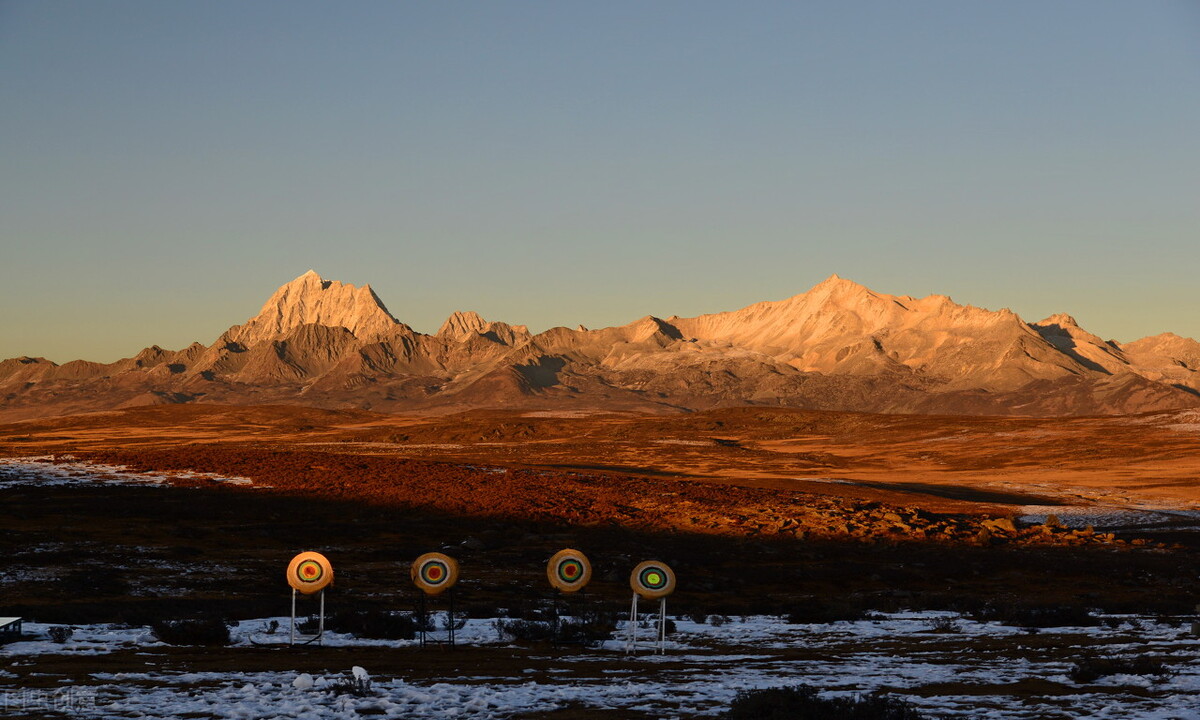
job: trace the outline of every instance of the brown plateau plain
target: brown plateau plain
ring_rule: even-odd
[[[1191,564],[1200,422],[1195,410],[1119,417],[1049,419],[880,415],[755,408],[725,409],[669,416],[482,411],[433,418],[278,406],[166,405],[0,425],[0,456],[74,458],[162,473],[173,487],[162,493],[100,484],[81,496],[77,489],[27,486],[8,492],[1,551],[18,555],[41,540],[87,537],[99,563],[117,547],[158,546],[166,553],[193,553],[199,562],[249,563],[268,547],[281,559],[292,550],[338,544],[348,534],[379,559],[446,546],[465,549],[467,567],[479,563],[481,598],[504,593],[505,581],[489,588],[482,578],[512,572],[515,551],[532,571],[560,546],[581,545],[615,566],[649,552],[680,563],[682,601],[758,607],[826,593],[909,598],[913,592],[937,595],[935,605],[958,593],[980,600],[1003,596],[1029,601],[1044,596],[1194,605],[1195,573],[1165,570]],[[270,604],[278,593],[273,573],[238,585],[237,602],[248,593]],[[1161,586],[1112,581],[1123,574],[1162,564]],[[136,604],[170,604],[194,594],[193,578],[175,578],[180,593],[158,599],[141,595]],[[254,541],[230,548],[229,539],[248,529],[237,516],[254,506]],[[248,478],[254,484],[234,487],[186,474],[192,471]],[[23,596],[16,587],[3,604],[27,609],[50,599]],[[380,536],[360,527],[371,518],[386,521]],[[145,530],[159,539],[135,543],[130,535]],[[88,568],[87,552],[74,550],[70,559]]]
[[[457,607],[471,617],[533,617],[554,598],[544,578],[547,557],[564,546],[582,549],[592,558],[596,575],[581,603],[614,615],[629,605],[628,569],[647,556],[667,561],[680,579],[670,607],[681,616],[776,615],[813,623],[907,609],[1026,614],[1080,608],[1187,618],[1200,595],[1194,522],[1200,420],[1193,411],[1066,419],[884,415],[739,407],[668,416],[492,411],[425,417],[283,406],[247,407],[183,404],[24,421],[0,426],[0,457],[122,465],[163,475],[165,486],[19,484],[6,490],[0,513],[0,555],[37,576],[7,580],[0,611],[52,624],[111,622],[140,626],[178,617],[262,618],[287,614],[284,564],[298,550],[319,549],[335,561],[334,612],[384,613],[418,606],[406,564],[423,552],[440,548],[462,563]],[[100,655],[44,655],[32,666],[10,661],[7,671],[26,688],[92,683],[93,673],[326,672],[355,664],[418,684],[456,677],[502,677],[543,682],[562,678],[561,659],[588,651],[523,643],[446,652],[387,648],[181,648]],[[579,682],[603,682],[607,673],[634,673],[647,681],[669,681],[675,672],[697,672],[703,658],[645,665],[618,655],[580,671]],[[659,717],[653,712],[625,708],[613,711],[569,704],[556,710],[515,715],[528,720]],[[985,690],[1036,702],[1060,686],[1033,681]],[[798,646],[775,654],[778,662],[822,663],[821,651]],[[1069,660],[1071,652],[1032,635],[1022,646]],[[1038,511],[1078,519],[1070,513],[1096,513],[1095,523],[1038,521]],[[986,692],[964,683],[921,691],[937,693]],[[221,483],[192,472],[250,479],[246,485]],[[1141,507],[1143,514],[1105,527],[1104,520]]]

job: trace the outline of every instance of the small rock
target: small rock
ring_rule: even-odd
[[[487,545],[477,538],[473,537],[468,537],[460,543],[462,548],[472,551],[481,551],[486,549]]]
[[[982,527],[991,531],[995,531],[1009,533],[1015,533],[1016,529],[1015,525],[1010,518],[987,519],[981,522]]]

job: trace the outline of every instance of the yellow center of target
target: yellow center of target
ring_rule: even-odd
[[[656,572],[652,572],[647,575],[646,578],[647,583],[652,586],[657,586],[662,582],[662,578],[660,574]]]

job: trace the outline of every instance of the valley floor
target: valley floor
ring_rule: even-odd
[[[477,414],[448,418],[411,418],[299,409],[182,406],[0,425],[0,615],[26,617],[28,639],[0,647],[0,708],[11,717],[54,717],[50,701],[71,691],[94,708],[60,715],[95,717],[437,717],[445,709],[480,718],[692,717],[718,714],[739,689],[808,683],[836,694],[884,689],[908,698],[932,717],[1067,718],[1193,718],[1200,698],[1199,647],[1191,631],[1200,594],[1195,533],[1200,422],[1180,415],[1064,420],[921,418],[739,409],[668,418]],[[283,568],[293,554],[310,548],[326,553],[336,568],[330,611],[410,612],[417,604],[407,565],[422,552],[440,549],[461,561],[458,608],[469,616],[464,645],[452,651],[336,634],[327,647],[285,650],[253,644],[289,608]],[[625,657],[619,626],[603,647],[581,651],[513,641],[497,631],[497,617],[534,617],[554,600],[545,578],[546,559],[564,546],[585,550],[596,568],[587,601],[613,615],[628,611],[630,568],[651,557],[674,566],[680,584],[668,607],[677,627],[664,656]],[[159,619],[219,616],[236,622],[233,646],[204,649],[164,646],[148,630]],[[1094,657],[1142,658],[1163,672],[1073,679],[1071,668]],[[371,672],[374,692],[363,699],[329,691],[356,664]],[[48,639],[59,625],[75,629],[64,644]],[[311,691],[291,684],[303,672],[315,678]],[[1027,621],[1063,611],[1057,625]]]

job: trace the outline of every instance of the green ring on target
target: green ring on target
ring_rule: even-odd
[[[590,581],[592,574],[591,564],[585,554],[577,550],[568,548],[559,551],[552,556],[546,566],[547,577],[551,586],[561,592],[570,594],[582,590]]]
[[[297,567],[296,574],[300,581],[307,583],[318,582],[324,574],[323,569],[320,564],[312,560],[306,560]]]
[[[575,582],[583,573],[583,569],[582,565],[578,560],[572,559],[568,559],[561,563],[558,568],[558,574],[565,582]]]
[[[307,595],[321,591],[331,584],[334,579],[334,571],[327,558],[319,553],[310,551],[305,551],[294,556],[287,566],[286,578],[289,585],[294,590]]]
[[[427,563],[422,567],[421,572],[423,579],[428,583],[432,585],[436,585],[444,582],[449,575],[446,567],[443,563],[436,561],[432,561]]]
[[[643,571],[640,578],[643,585],[651,589],[659,589],[666,585],[666,576],[660,569],[651,567]]]
[[[410,567],[410,576],[414,584],[427,595],[437,595],[453,587],[459,578],[459,567],[457,561],[453,558],[438,552],[430,552],[422,555],[415,560]]]
[[[658,561],[645,561],[637,565],[630,574],[630,584],[635,594],[645,599],[659,599],[670,595],[675,589],[676,582],[674,573],[668,564]]]

